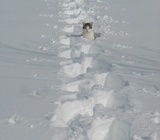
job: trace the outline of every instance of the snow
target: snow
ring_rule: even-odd
[[[100,140],[104,140],[108,134],[110,129],[109,129],[111,126],[114,119],[115,118],[105,119],[96,118],[93,122],[90,129],[88,133],[88,136],[90,140],[95,140],[99,139]]]
[[[125,82],[120,76],[112,74],[109,74],[106,79],[105,84],[104,86],[110,89],[118,90],[124,87],[125,86]]]
[[[1,0],[0,9],[0,18],[1,22],[0,27],[0,140],[86,140],[160,140],[160,39],[159,41],[160,32],[159,28],[160,22],[159,16],[160,8],[160,4],[159,0],[147,1],[107,0],[56,0],[44,0],[24,1],[16,0],[13,2],[6,0]],[[93,42],[82,37],[82,22],[90,22],[93,21],[95,36],[96,38]]]

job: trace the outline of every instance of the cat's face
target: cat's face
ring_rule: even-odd
[[[93,22],[88,23],[84,23],[83,21],[83,30],[86,30],[88,32],[92,30],[93,28]]]

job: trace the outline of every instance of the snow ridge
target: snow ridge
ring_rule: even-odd
[[[106,112],[107,109],[111,109],[118,108],[126,106],[126,103],[121,95],[116,95],[115,91],[120,89],[124,87],[125,83],[121,77],[117,75],[110,73],[110,68],[112,67],[112,63],[107,65],[103,58],[97,57],[103,51],[95,45],[96,44],[85,39],[80,35],[71,35],[69,36],[64,34],[73,34],[77,29],[81,28],[81,22],[83,21],[90,20],[94,12],[94,9],[88,7],[89,3],[90,2],[82,0],[60,0],[59,4],[62,9],[60,13],[61,22],[63,22],[65,26],[62,30],[62,36],[59,37],[59,42],[60,44],[58,57],[62,58],[62,61],[60,62],[61,68],[59,74],[63,74],[67,79],[62,86],[61,89],[64,94],[57,103],[57,108],[55,112],[53,117],[51,118],[52,126],[55,130],[52,140],[118,140],[129,140],[129,124],[126,122],[117,119],[116,116],[108,116]]]

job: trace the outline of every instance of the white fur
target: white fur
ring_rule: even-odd
[[[95,39],[93,29],[87,30],[88,29],[83,29],[83,37],[89,39],[90,40],[94,40]]]

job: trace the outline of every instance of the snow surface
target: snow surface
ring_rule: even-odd
[[[7,0],[1,0],[0,5],[0,105],[0,140],[160,140],[160,38],[160,20],[159,16],[160,10],[160,4],[159,0],[146,1],[142,0],[141,1],[135,0],[133,1],[123,0],[40,0],[28,1],[14,0],[14,2]],[[82,37],[82,21],[88,22],[93,21],[96,40],[90,41]]]

